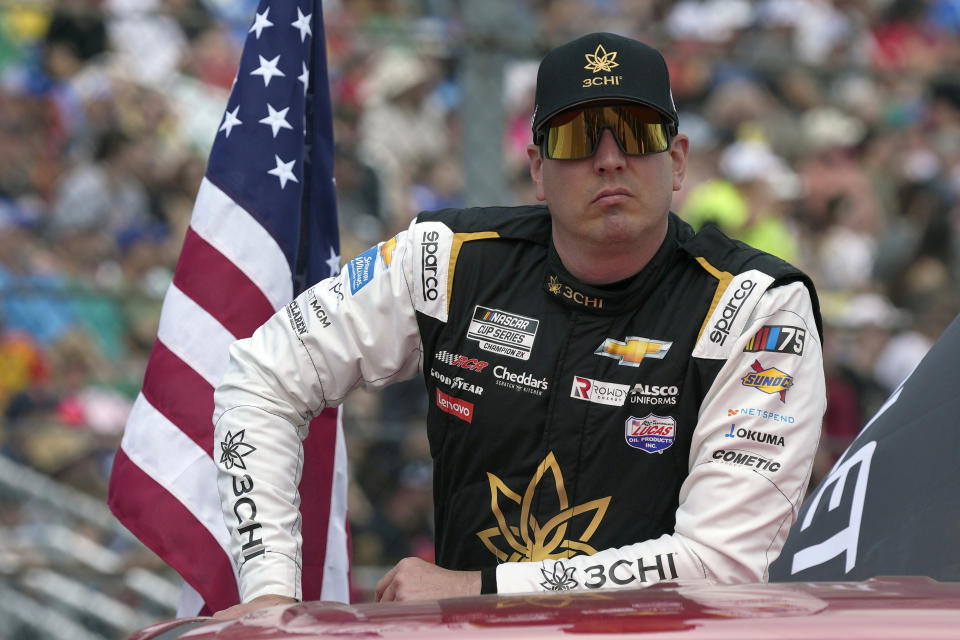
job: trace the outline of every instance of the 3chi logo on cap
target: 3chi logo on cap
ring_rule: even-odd
[[[593,54],[588,53],[584,55],[588,63],[583,67],[596,73],[603,71],[610,71],[615,67],[620,66],[615,60],[618,52],[612,51],[608,53],[605,49],[602,44],[598,44],[596,49]]]

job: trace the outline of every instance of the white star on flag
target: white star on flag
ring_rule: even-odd
[[[300,31],[301,42],[303,42],[308,34],[312,36],[312,32],[310,22],[313,14],[303,15],[299,7],[297,9],[298,19],[290,24]]]
[[[273,23],[267,18],[270,9],[269,7],[261,14],[256,14],[254,23],[249,30],[248,33],[256,32],[256,37],[258,41],[262,33],[263,29],[273,26]]]
[[[218,131],[226,131],[225,137],[229,137],[233,127],[242,124],[242,121],[238,119],[237,114],[239,110],[239,105],[237,105],[233,111],[225,111],[223,122]]]
[[[263,76],[264,82],[264,87],[268,86],[270,81],[273,76],[285,77],[285,74],[277,68],[280,57],[279,55],[268,61],[262,55],[258,55],[260,66],[249,74]]]
[[[273,137],[275,138],[281,128],[290,129],[294,128],[286,121],[286,115],[290,107],[277,111],[268,102],[267,106],[268,110],[268,116],[259,120],[260,123],[268,125],[272,128]]]
[[[334,250],[332,246],[330,248],[330,257],[325,261],[330,270],[330,275],[333,276],[339,274],[340,270],[340,257]]]
[[[284,188],[288,180],[299,184],[299,181],[291,170],[296,160],[292,160],[288,162],[283,162],[279,156],[275,154],[276,167],[266,172],[271,175],[277,176],[280,181],[281,190]]]
[[[305,96],[308,90],[309,80],[309,71],[306,66],[306,64],[302,61],[302,71],[301,75],[297,79],[303,84]]]

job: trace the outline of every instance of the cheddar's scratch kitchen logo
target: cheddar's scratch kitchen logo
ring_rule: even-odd
[[[593,554],[597,552],[588,542],[597,530],[608,508],[611,496],[597,499],[575,506],[570,506],[561,471],[553,453],[551,451],[542,462],[528,484],[522,496],[512,490],[494,474],[487,473],[491,495],[491,509],[498,525],[476,533],[483,544],[500,562],[533,561],[567,558],[579,554]],[[540,484],[548,476],[553,479],[560,510],[541,525],[531,511],[536,491],[548,491],[548,483]],[[514,523],[508,523],[501,504],[519,507],[519,519]],[[558,586],[569,585],[569,577],[564,570],[560,575],[552,575],[547,580]],[[577,517],[582,515],[591,516],[578,537],[569,536],[574,523],[583,524],[584,519]]]
[[[742,378],[742,383],[744,386],[751,387],[768,394],[779,394],[781,402],[785,404],[785,396],[787,392],[794,384],[794,378],[787,373],[775,368],[764,369],[757,359],[751,366],[753,371]]]

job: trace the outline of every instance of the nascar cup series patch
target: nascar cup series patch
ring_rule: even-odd
[[[630,416],[625,422],[625,441],[630,446],[648,453],[661,453],[674,443],[676,432],[676,420],[672,417],[664,417],[651,414],[641,418]]]

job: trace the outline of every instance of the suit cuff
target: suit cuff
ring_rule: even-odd
[[[497,593],[497,584],[496,571],[497,567],[494,566],[481,569],[481,594],[493,594]]]

